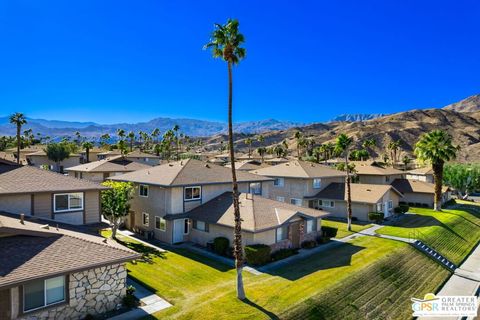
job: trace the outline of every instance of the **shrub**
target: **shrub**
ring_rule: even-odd
[[[297,249],[293,249],[289,248],[291,249],[280,249],[276,251],[271,254],[271,258],[274,262],[275,261],[281,260],[293,255],[297,254]]]
[[[94,320],[94,316],[90,314],[88,314],[82,319],[87,320]]]
[[[248,263],[252,265],[262,265],[270,261],[270,254],[271,250],[270,246],[263,244],[256,244],[254,245],[249,245],[245,247],[245,254],[247,262]]]
[[[213,248],[216,253],[220,255],[225,255],[227,250],[229,247],[229,241],[227,238],[223,237],[217,237],[214,239],[214,243]]]
[[[424,203],[420,206],[423,208],[429,208],[429,205],[425,203]]]
[[[409,207],[415,207],[415,203],[411,202],[408,203]]]
[[[384,217],[384,213],[382,212],[370,212],[368,215],[369,220],[374,221],[377,223],[381,223],[383,221]]]
[[[455,199],[451,199],[449,200],[442,205],[446,206],[450,206],[456,204],[456,203]]]
[[[397,214],[403,214],[407,212],[408,212],[409,208],[408,205],[401,205],[399,206],[394,208],[394,212]]]
[[[305,249],[311,249],[315,247],[316,247],[317,244],[315,240],[306,240],[301,243],[301,247]]]
[[[321,226],[322,235],[325,237],[329,238],[333,238],[336,237],[338,229],[338,228],[331,227],[327,226]]]
[[[123,300],[123,305],[128,308],[132,308],[136,307],[138,303],[136,298],[132,295],[127,294],[127,295],[124,296],[122,302]]]
[[[126,294],[129,295],[133,295],[136,290],[134,286],[131,285],[127,287],[126,290]]]
[[[326,243],[330,241],[330,238],[329,237],[321,236],[317,236],[316,239],[317,244],[320,245]]]
[[[399,205],[401,206],[402,205],[407,205],[407,203],[403,201],[399,201]]]
[[[350,220],[354,221],[358,221],[358,218],[353,216],[352,215],[352,219]]]

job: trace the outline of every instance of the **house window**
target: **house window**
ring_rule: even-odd
[[[326,200],[318,200],[319,206],[324,207],[333,208],[335,206],[335,202],[334,201]]]
[[[250,193],[257,195],[261,195],[262,193],[261,183],[250,183],[249,187],[250,189]]]
[[[149,214],[145,212],[143,212],[142,215],[142,222],[144,226],[149,226]]]
[[[394,201],[390,200],[388,202],[388,209],[392,209],[393,207],[393,202]]]
[[[297,198],[291,198],[290,203],[294,205],[301,206],[302,204],[302,200]]]
[[[155,216],[155,228],[161,231],[166,231],[166,221],[165,219],[161,217]]]
[[[146,162],[149,162],[149,158],[144,158],[145,163]]]
[[[43,280],[37,280],[23,285],[23,308],[24,312],[30,311],[44,307],[61,302],[65,301],[65,276],[58,276],[60,277],[51,278]]]
[[[149,188],[148,185],[140,185],[139,188],[139,196],[144,197],[148,197]]]
[[[274,182],[274,186],[279,187],[283,187],[284,185],[284,178],[275,178]]]
[[[307,220],[306,221],[306,233],[312,233],[310,232],[316,231],[316,219],[309,219]]]
[[[382,206],[383,208],[382,203],[378,203],[377,202],[376,207],[377,212],[382,212],[383,211],[382,208]]]
[[[319,179],[313,179],[313,187],[314,189],[318,189],[321,188],[321,179],[317,178]]]
[[[386,176],[385,178],[386,182],[390,182],[390,176]]]
[[[195,186],[197,187],[186,187],[184,190],[184,200],[189,201],[193,200],[197,200],[201,199],[201,187],[199,186]]]
[[[282,226],[276,229],[276,242],[279,242],[288,238],[288,226]]]
[[[283,202],[285,202],[285,197],[281,196],[277,196],[276,199],[276,201]]]
[[[83,193],[66,193],[64,194],[54,194],[54,212],[59,212],[78,211],[83,210]]]
[[[205,232],[209,232],[209,224],[202,221],[194,220],[193,221],[193,228],[197,230]]]

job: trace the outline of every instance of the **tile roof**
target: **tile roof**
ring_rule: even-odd
[[[422,181],[406,179],[396,179],[390,184],[398,190],[403,193],[427,193],[434,194],[434,184]],[[442,187],[442,192],[446,192],[450,189],[447,186]]]
[[[78,179],[58,173],[41,169],[31,166],[20,166],[22,167],[9,166],[10,168],[2,173],[2,169],[0,169],[0,194],[16,194],[21,193],[44,192],[69,191],[103,190],[107,188],[97,183],[85,180]]]
[[[339,177],[345,176],[345,173],[324,165],[310,162],[295,160],[289,162],[251,171],[253,173],[266,176],[277,177],[309,178]]]
[[[378,165],[373,161],[351,161],[350,163],[354,164],[355,168],[356,174],[361,175],[396,175],[405,174],[405,172],[391,167],[382,167]]]
[[[165,164],[108,178],[112,180],[123,181],[128,181],[147,184],[163,186],[179,186],[204,184],[227,183],[231,183],[231,169],[193,159],[185,159],[187,160],[178,161]],[[270,181],[271,179],[246,172],[238,171],[237,176],[238,182],[261,181]]]
[[[96,161],[72,167],[66,168],[65,171],[90,172],[130,172],[143,169],[150,168],[150,165],[129,160],[121,156],[118,156],[110,158]]]
[[[254,196],[250,194],[240,193],[240,212],[242,219],[242,230],[252,232],[258,232],[278,227],[288,221],[295,216],[304,216],[314,218],[320,218],[331,214],[325,211],[296,206],[291,204],[277,201],[258,196]],[[184,215],[194,220],[198,220],[213,224],[217,224],[229,227],[234,227],[233,201],[232,192],[226,192],[188,212]]]
[[[387,192],[391,190],[395,192],[401,196],[403,196],[399,191],[390,185],[365,184],[351,183],[351,198],[352,202],[365,203],[370,203],[374,204],[378,202],[383,196]],[[339,200],[346,201],[347,197],[345,183],[331,183],[315,195],[310,197],[304,197],[307,199],[318,199]]]
[[[15,285],[38,278],[49,277],[75,272],[112,264],[124,262],[141,257],[137,253],[124,247],[112,240],[76,231],[53,227],[45,228],[45,224],[27,220],[22,224],[19,218],[6,214],[0,213],[0,235],[0,257],[10,257],[2,260],[0,267],[0,287],[6,287]]]

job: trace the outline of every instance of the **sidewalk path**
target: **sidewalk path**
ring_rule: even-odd
[[[130,278],[127,278],[127,286],[131,285],[135,287],[134,296],[144,305],[137,308],[122,314],[109,318],[109,320],[124,320],[139,319],[146,316],[170,307],[172,306],[171,304],[157,295],[153,293],[140,284]]]

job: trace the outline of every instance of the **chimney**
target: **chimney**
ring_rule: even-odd
[[[25,224],[24,221],[24,216],[25,216],[22,212],[20,215],[20,222],[21,224]]]

